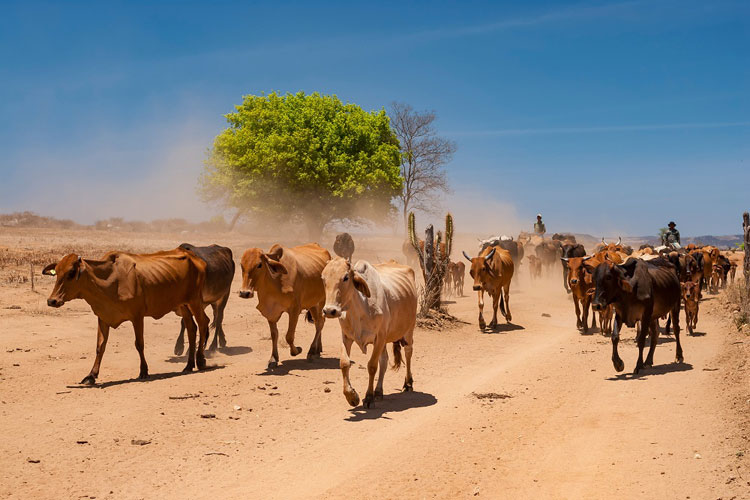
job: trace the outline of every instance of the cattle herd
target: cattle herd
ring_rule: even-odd
[[[481,329],[498,327],[498,309],[507,322],[511,322],[510,297],[511,283],[522,263],[528,267],[532,287],[545,270],[549,274],[562,262],[563,289],[572,296],[577,328],[586,333],[598,323],[601,333],[612,337],[612,363],[619,373],[625,366],[617,351],[622,324],[637,328],[638,357],[634,374],[651,364],[660,331],[659,319],[665,319],[665,334],[674,331],[677,363],[684,361],[680,339],[680,313],[683,303],[688,332],[692,334],[698,323],[699,304],[704,291],[715,293],[733,279],[741,256],[719,251],[716,247],[689,245],[683,248],[642,246],[636,251],[624,244],[600,242],[590,254],[572,235],[555,235],[550,239],[522,232],[517,239],[501,236],[480,241],[476,257],[463,252],[478,300],[478,324]],[[306,357],[312,362],[322,354],[322,330],[326,319],[339,319],[342,342],[340,361],[345,399],[354,407],[361,401],[349,378],[351,347],[355,342],[364,354],[371,347],[367,367],[369,380],[363,403],[367,407],[383,396],[383,381],[389,358],[386,346],[392,344],[393,367],[406,366],[403,390],[413,390],[412,358],[418,299],[413,248],[405,243],[403,250],[408,266],[392,261],[375,264],[363,260],[351,261],[355,248],[352,237],[345,233],[338,236],[333,247],[336,257],[315,243],[293,247],[273,246],[267,252],[259,248],[248,248],[241,257],[241,299],[257,298],[257,309],[268,322],[272,346],[268,369],[278,366],[278,321],[285,312],[289,317],[285,340],[291,356],[298,356],[303,349],[295,344],[295,331],[301,313],[316,329]],[[110,330],[129,320],[133,324],[136,348],[140,357],[140,378],[148,378],[148,367],[144,354],[144,317],[158,318],[175,311],[183,322],[174,349],[176,356],[184,353],[184,336],[187,331],[188,347],[186,371],[206,368],[205,353],[210,327],[215,331],[209,350],[227,345],[222,322],[236,268],[231,249],[216,245],[204,247],[182,244],[177,249],[148,254],[109,252],[97,261],[70,254],[43,269],[43,274],[57,278],[47,302],[53,308],[80,297],[87,302],[98,319],[96,356],[90,372],[80,383],[93,385],[98,377]],[[444,294],[462,296],[466,264],[450,261],[445,275]],[[485,291],[492,298],[492,319],[487,325],[483,315]],[[211,304],[214,322],[210,325],[204,309]],[[645,338],[650,336],[650,348],[644,361]]]

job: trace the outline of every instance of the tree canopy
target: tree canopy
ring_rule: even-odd
[[[389,120],[384,110],[368,112],[353,104],[343,104],[336,96],[300,93],[294,94],[247,95],[234,112],[225,115],[229,126],[216,137],[200,183],[204,198],[269,221],[289,221],[306,224],[312,238],[319,237],[325,225],[335,220],[376,221],[390,215],[393,210],[392,201],[401,191],[399,142],[390,127]]]

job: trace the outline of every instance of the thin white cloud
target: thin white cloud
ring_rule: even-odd
[[[446,135],[461,137],[493,136],[535,135],[558,134],[575,134],[641,131],[680,130],[700,129],[733,128],[750,127],[750,121],[740,121],[738,122],[710,122],[688,123],[658,124],[620,125],[608,126],[574,127],[530,128],[514,128],[468,131],[446,131]]]

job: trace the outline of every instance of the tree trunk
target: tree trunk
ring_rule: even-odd
[[[744,248],[744,262],[743,269],[745,281],[745,287],[750,289],[750,215],[747,211],[743,215]]]
[[[228,232],[234,231],[233,230],[239,219],[245,212],[246,211],[242,209],[238,209],[237,212],[232,219],[230,223],[228,228]]]
[[[425,292],[425,310],[440,309],[440,303],[442,288],[442,280],[438,271],[437,250],[435,247],[434,230],[433,226],[429,224],[425,231],[424,266]]]

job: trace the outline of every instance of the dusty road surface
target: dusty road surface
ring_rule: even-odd
[[[36,293],[25,282],[0,285],[0,497],[5,498],[587,498],[750,498],[747,413],[750,409],[749,338],[737,332],[727,319],[721,296],[709,296],[702,306],[697,336],[684,336],[685,364],[674,364],[674,338],[664,338],[656,351],[655,366],[634,379],[630,374],[635,364],[634,330],[626,329],[620,352],[626,364],[625,374],[616,374],[610,361],[611,343],[599,334],[581,335],[576,329],[571,300],[562,289],[558,274],[532,285],[524,269],[511,293],[512,325],[502,324],[495,333],[481,333],[476,326],[476,299],[467,276],[466,297],[449,300],[448,310],[466,323],[441,331],[418,329],[415,334],[414,393],[401,393],[404,371],[386,373],[385,398],[370,409],[350,408],[344,399],[338,361],[340,338],[338,322],[328,321],[323,332],[324,354],[317,362],[291,357],[282,344],[280,367],[266,371],[271,346],[267,325],[255,308],[256,301],[231,297],[224,326],[229,346],[209,358],[209,371],[182,374],[184,359],[171,353],[179,323],[175,315],[145,322],[146,353],[151,379],[138,381],[138,359],[130,323],[112,332],[96,388],[76,385],[89,371],[94,356],[96,319],[83,301],[74,301],[55,311],[44,305],[54,279],[38,277]],[[366,387],[365,356],[354,348],[352,382],[362,396]],[[311,325],[300,321],[296,343],[306,351],[314,333]],[[140,246],[170,248],[181,242],[168,240]],[[45,245],[22,240],[10,244]]]

